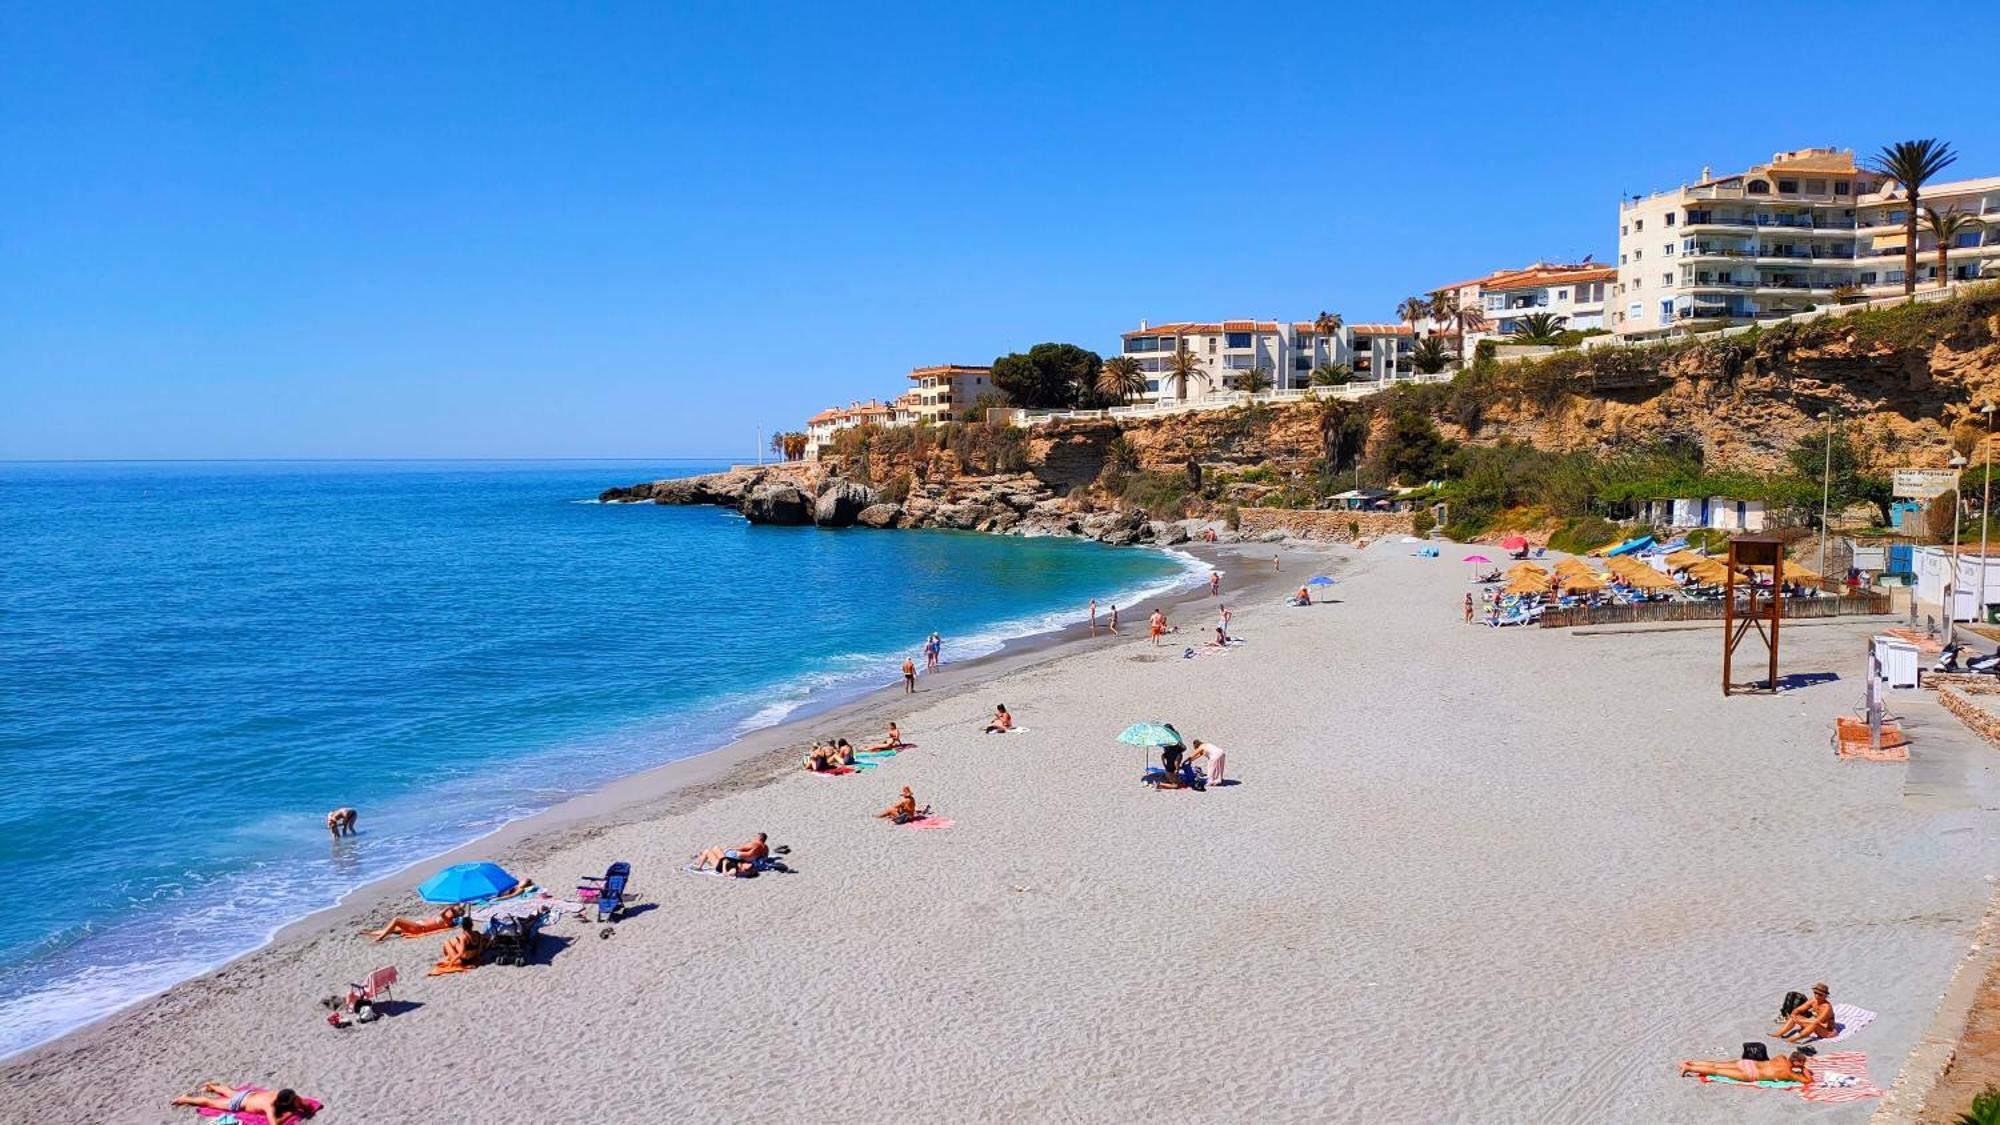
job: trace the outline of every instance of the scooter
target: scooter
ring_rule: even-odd
[[[1943,650],[1931,669],[1933,673],[1950,674],[1963,673],[2000,675],[2000,652],[1987,655],[1975,656],[1961,663],[1961,656],[1967,652],[1966,646],[1952,643]]]

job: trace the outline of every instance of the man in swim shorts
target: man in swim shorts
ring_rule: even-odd
[[[903,663],[902,668],[906,694],[911,694],[915,693],[916,668],[913,660],[907,657]]]
[[[331,835],[336,839],[345,836],[356,835],[356,822],[358,818],[358,811],[351,807],[341,807],[327,814],[326,825]]]

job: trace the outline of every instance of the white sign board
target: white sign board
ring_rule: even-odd
[[[1958,478],[1957,470],[1948,469],[1899,469],[1894,471],[1892,493],[1895,498],[1930,500],[1953,490]]]

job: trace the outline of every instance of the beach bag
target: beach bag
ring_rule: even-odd
[[[1750,1041],[1743,1043],[1741,1059],[1760,1062],[1768,1061],[1768,1055],[1766,1044],[1761,1041]]]
[[[1781,1003],[1780,1012],[1780,1019],[1788,1018],[1794,1010],[1807,1002],[1808,998],[1803,993],[1792,991],[1787,993]]]

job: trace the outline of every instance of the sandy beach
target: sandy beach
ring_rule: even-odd
[[[617,1121],[870,1121],[915,1114],[942,1120],[1176,1121],[1863,1121],[1877,1104],[1809,1105],[1788,1092],[1714,1087],[1674,1076],[1679,1057],[1731,1057],[1770,1027],[1779,997],[1819,979],[1880,1017],[1847,1043],[1887,1087],[1921,1037],[1992,899],[2000,858],[1995,754],[1950,719],[1911,701],[1909,765],[1839,763],[1827,745],[1833,717],[1859,703],[1860,622],[1787,629],[1783,671],[1836,676],[1772,697],[1720,697],[1716,631],[1494,630],[1460,623],[1465,567],[1388,543],[1291,559],[1275,579],[1228,561],[1240,648],[1181,659],[1214,620],[1205,598],[1175,611],[1187,632],[1156,650],[1129,609],[1122,638],[1003,655],[906,699],[878,697],[813,718],[809,729],[869,742],[892,713],[915,746],[875,770],[829,779],[796,769],[798,725],[629,782],[467,849],[560,889],[623,858],[643,904],[606,939],[596,924],[555,923],[540,963],[426,979],[437,938],[370,944],[355,929],[421,907],[407,889],[438,863],[294,927],[265,950],[0,1066],[0,1119],[150,1122],[197,1118],[165,1103],[206,1079],[290,1086],[327,1102],[321,1121],[578,1117]],[[1141,756],[1114,736],[1135,719],[1162,719],[1227,749],[1233,786],[1153,793],[1136,782]],[[692,852],[760,832],[789,847],[797,873],[740,881],[682,873]],[[395,1015],[345,1032],[326,1027],[318,999],[381,963],[400,967]],[[937,832],[893,827],[872,818],[905,784],[953,825]],[[1281,593],[1319,568],[1340,578],[1324,605],[1286,607]],[[1000,701],[1026,730],[1002,737],[980,729]]]

